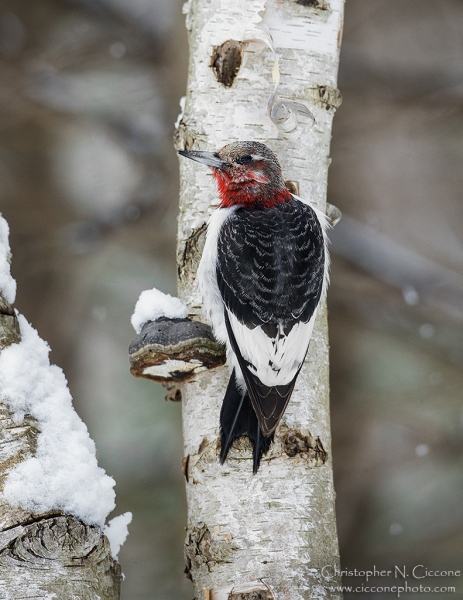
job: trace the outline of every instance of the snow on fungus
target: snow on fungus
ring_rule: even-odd
[[[161,317],[185,319],[188,315],[188,308],[177,298],[153,288],[153,289],[143,291],[140,296],[131,319],[131,322],[137,334],[141,332],[144,324],[150,321],[154,321]]]
[[[10,254],[9,237],[9,227],[5,219],[0,215],[0,291],[9,304],[14,304],[16,293],[16,282],[12,277],[10,273],[10,266],[8,258]]]
[[[115,506],[114,480],[97,464],[95,446],[89,435],[87,428],[75,411],[64,374],[61,369],[49,362],[49,347],[22,315],[18,315],[21,332],[21,342],[5,348],[0,354],[0,394],[4,403],[8,405],[17,424],[21,424],[25,415],[30,414],[38,423],[39,432],[35,455],[14,466],[7,475],[3,492],[6,501],[12,505],[37,513],[60,510],[73,515],[87,524],[96,524],[103,527],[107,516]]]
[[[104,533],[107,537],[109,541],[111,549],[111,553],[114,559],[117,560],[120,549],[124,543],[128,535],[128,526],[132,520],[132,512],[127,512],[111,519],[104,529]]]

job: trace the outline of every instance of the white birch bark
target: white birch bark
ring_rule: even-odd
[[[58,509],[44,512],[36,512],[13,506],[3,494],[6,481],[11,470],[36,454],[37,438],[40,433],[40,423],[27,413],[21,423],[17,422],[7,404],[0,398],[0,599],[5,600],[33,599],[38,600],[119,600],[120,594],[121,568],[112,556],[109,542],[99,526],[86,524],[69,514],[65,514]],[[21,340],[20,328],[16,314],[0,288],[0,352]],[[24,369],[25,376],[29,367],[26,363]]]
[[[307,360],[296,384],[295,391],[276,434],[274,445],[262,462],[259,472],[253,477],[250,445],[244,440],[235,445],[223,467],[218,460],[219,412],[229,374],[226,367],[207,372],[183,386],[184,470],[187,479],[188,529],[186,544],[187,569],[194,582],[196,599],[247,598],[277,598],[281,600],[298,600],[312,598],[341,598],[341,593],[330,589],[340,583],[338,576],[330,577],[339,567],[332,475],[329,415],[328,346],[325,306],[319,313]],[[265,142],[280,158],[285,179],[293,182],[299,195],[323,211],[325,207],[332,118],[340,99],[336,86],[344,0],[189,0],[185,6],[190,45],[189,79],[184,111],[178,122],[176,148],[214,150],[239,139]],[[180,160],[181,178],[178,260],[179,270],[179,294],[193,315],[201,315],[201,302],[194,281],[206,221],[217,203],[217,193],[209,170],[191,161]],[[274,89],[272,78],[274,55],[266,44],[248,41],[265,37],[263,26],[271,33],[281,75],[278,95],[283,101],[304,103],[314,115],[315,123],[307,115],[299,115],[299,127],[285,140],[267,114],[267,102]],[[220,65],[220,56],[215,49],[230,40],[243,61],[230,88],[218,81],[210,62]]]

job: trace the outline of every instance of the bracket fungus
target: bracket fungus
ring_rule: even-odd
[[[161,317],[153,321],[147,322],[129,347],[130,371],[134,376],[147,378],[158,382],[165,383],[174,381],[181,382],[188,380],[197,374],[208,369],[220,366],[225,363],[225,348],[215,340],[210,326],[203,323],[186,318],[171,318]]]

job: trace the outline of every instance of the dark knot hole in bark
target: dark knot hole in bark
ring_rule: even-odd
[[[315,8],[323,10],[327,10],[327,6],[325,2],[321,0],[296,0],[296,4],[298,4],[307,7]]]
[[[232,86],[241,66],[242,60],[242,46],[241,42],[233,40],[228,40],[220,46],[214,46],[211,61],[211,66],[218,81],[226,87],[230,87]]]

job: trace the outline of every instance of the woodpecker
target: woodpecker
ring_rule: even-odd
[[[253,473],[257,472],[263,454],[267,452],[274,437],[275,430],[287,406],[308,350],[318,308],[328,285],[329,259],[326,232],[328,225],[325,215],[289,192],[283,180],[281,167],[275,154],[264,144],[252,141],[242,141],[226,145],[218,152],[180,151],[180,155],[209,166],[216,181],[221,202],[209,220],[206,240],[197,275],[206,314],[217,339],[227,346],[227,362],[232,370],[220,413],[221,439],[220,461],[223,465],[234,440],[245,434],[253,444]]]

